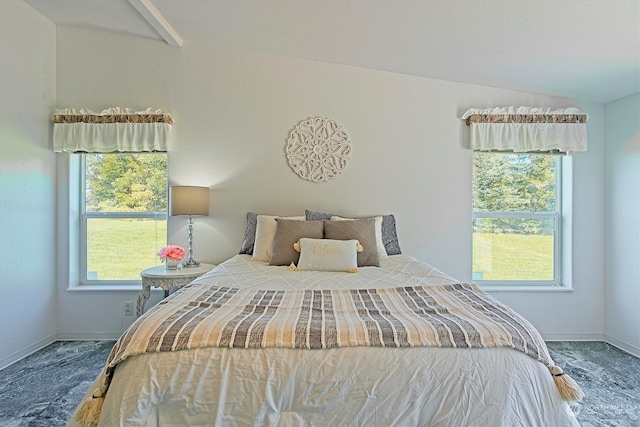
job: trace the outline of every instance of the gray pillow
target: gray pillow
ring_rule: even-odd
[[[294,243],[298,242],[301,238],[306,238],[323,239],[323,223],[318,221],[293,220],[281,218],[276,218],[276,227],[270,259],[268,265],[290,265],[292,262],[297,265],[300,255],[293,247]]]
[[[247,222],[246,229],[239,254],[245,254],[252,255],[254,247],[256,230],[257,226],[257,214],[249,212],[246,214]]]
[[[395,219],[391,213],[390,215],[383,215],[382,228],[382,238],[387,255],[394,255],[401,254],[401,251],[397,235]],[[320,221],[329,220],[334,214],[305,210],[305,216],[308,221]]]
[[[307,221],[321,221],[330,220],[331,216],[335,216],[333,214],[317,212],[306,210],[305,211],[305,216]]]
[[[396,255],[401,254],[401,251],[397,235],[396,226],[394,215],[391,214],[387,215],[383,215],[382,225],[381,228],[382,234],[382,238],[385,248],[387,255]]]
[[[377,251],[375,232],[375,219],[357,219],[359,220],[341,221],[323,221],[324,225],[324,238],[336,240],[348,240],[355,239],[359,241],[363,248],[363,251],[357,254],[358,267],[369,266],[380,266],[379,257]]]

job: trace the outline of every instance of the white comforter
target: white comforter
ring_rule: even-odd
[[[507,348],[465,349],[412,347],[404,348],[348,347],[323,350],[208,348],[165,353],[149,353],[129,358],[118,366],[103,406],[99,426],[252,426],[256,425],[313,426],[534,426],[578,426],[575,416],[560,396],[546,366],[521,352]],[[285,267],[274,267],[250,261],[250,256],[239,254],[197,279],[193,283],[259,289],[381,288],[396,286],[448,284],[456,281],[434,268],[405,255],[391,256],[380,267],[361,267],[359,273],[291,272]],[[171,298],[180,298],[181,291]]]

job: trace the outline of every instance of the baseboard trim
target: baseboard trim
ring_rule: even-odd
[[[61,333],[57,335],[57,340],[62,341],[83,341],[87,340],[94,341],[105,341],[116,340],[123,334],[116,332],[111,333],[93,332],[87,333]]]
[[[35,352],[55,342],[58,338],[56,334],[54,334],[39,340],[25,348],[14,353],[1,359],[0,360],[0,370],[1,370],[13,364]]]
[[[540,333],[545,341],[605,341],[605,335],[601,333]]]
[[[611,336],[604,334],[604,341],[624,351],[629,353],[634,356],[640,358],[640,348],[624,341]]]

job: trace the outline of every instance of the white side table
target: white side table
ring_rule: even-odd
[[[208,264],[202,263],[198,266],[171,270],[166,269],[165,266],[159,266],[148,268],[140,273],[142,280],[142,289],[138,296],[136,313],[138,317],[143,314],[145,305],[150,296],[150,287],[163,288],[165,299],[169,294],[169,290],[174,287],[179,288],[186,285],[198,277],[215,267],[213,264]]]

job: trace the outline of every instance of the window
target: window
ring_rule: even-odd
[[[106,154],[81,154],[80,259],[80,283],[85,284],[130,284],[139,283],[141,270],[159,263],[156,254],[166,243],[167,217],[167,188],[166,153],[110,153]]]
[[[540,285],[555,286],[561,284],[561,247],[562,203],[561,198],[562,157],[542,154],[525,154],[482,152],[473,152],[473,264],[472,279],[480,285]]]

